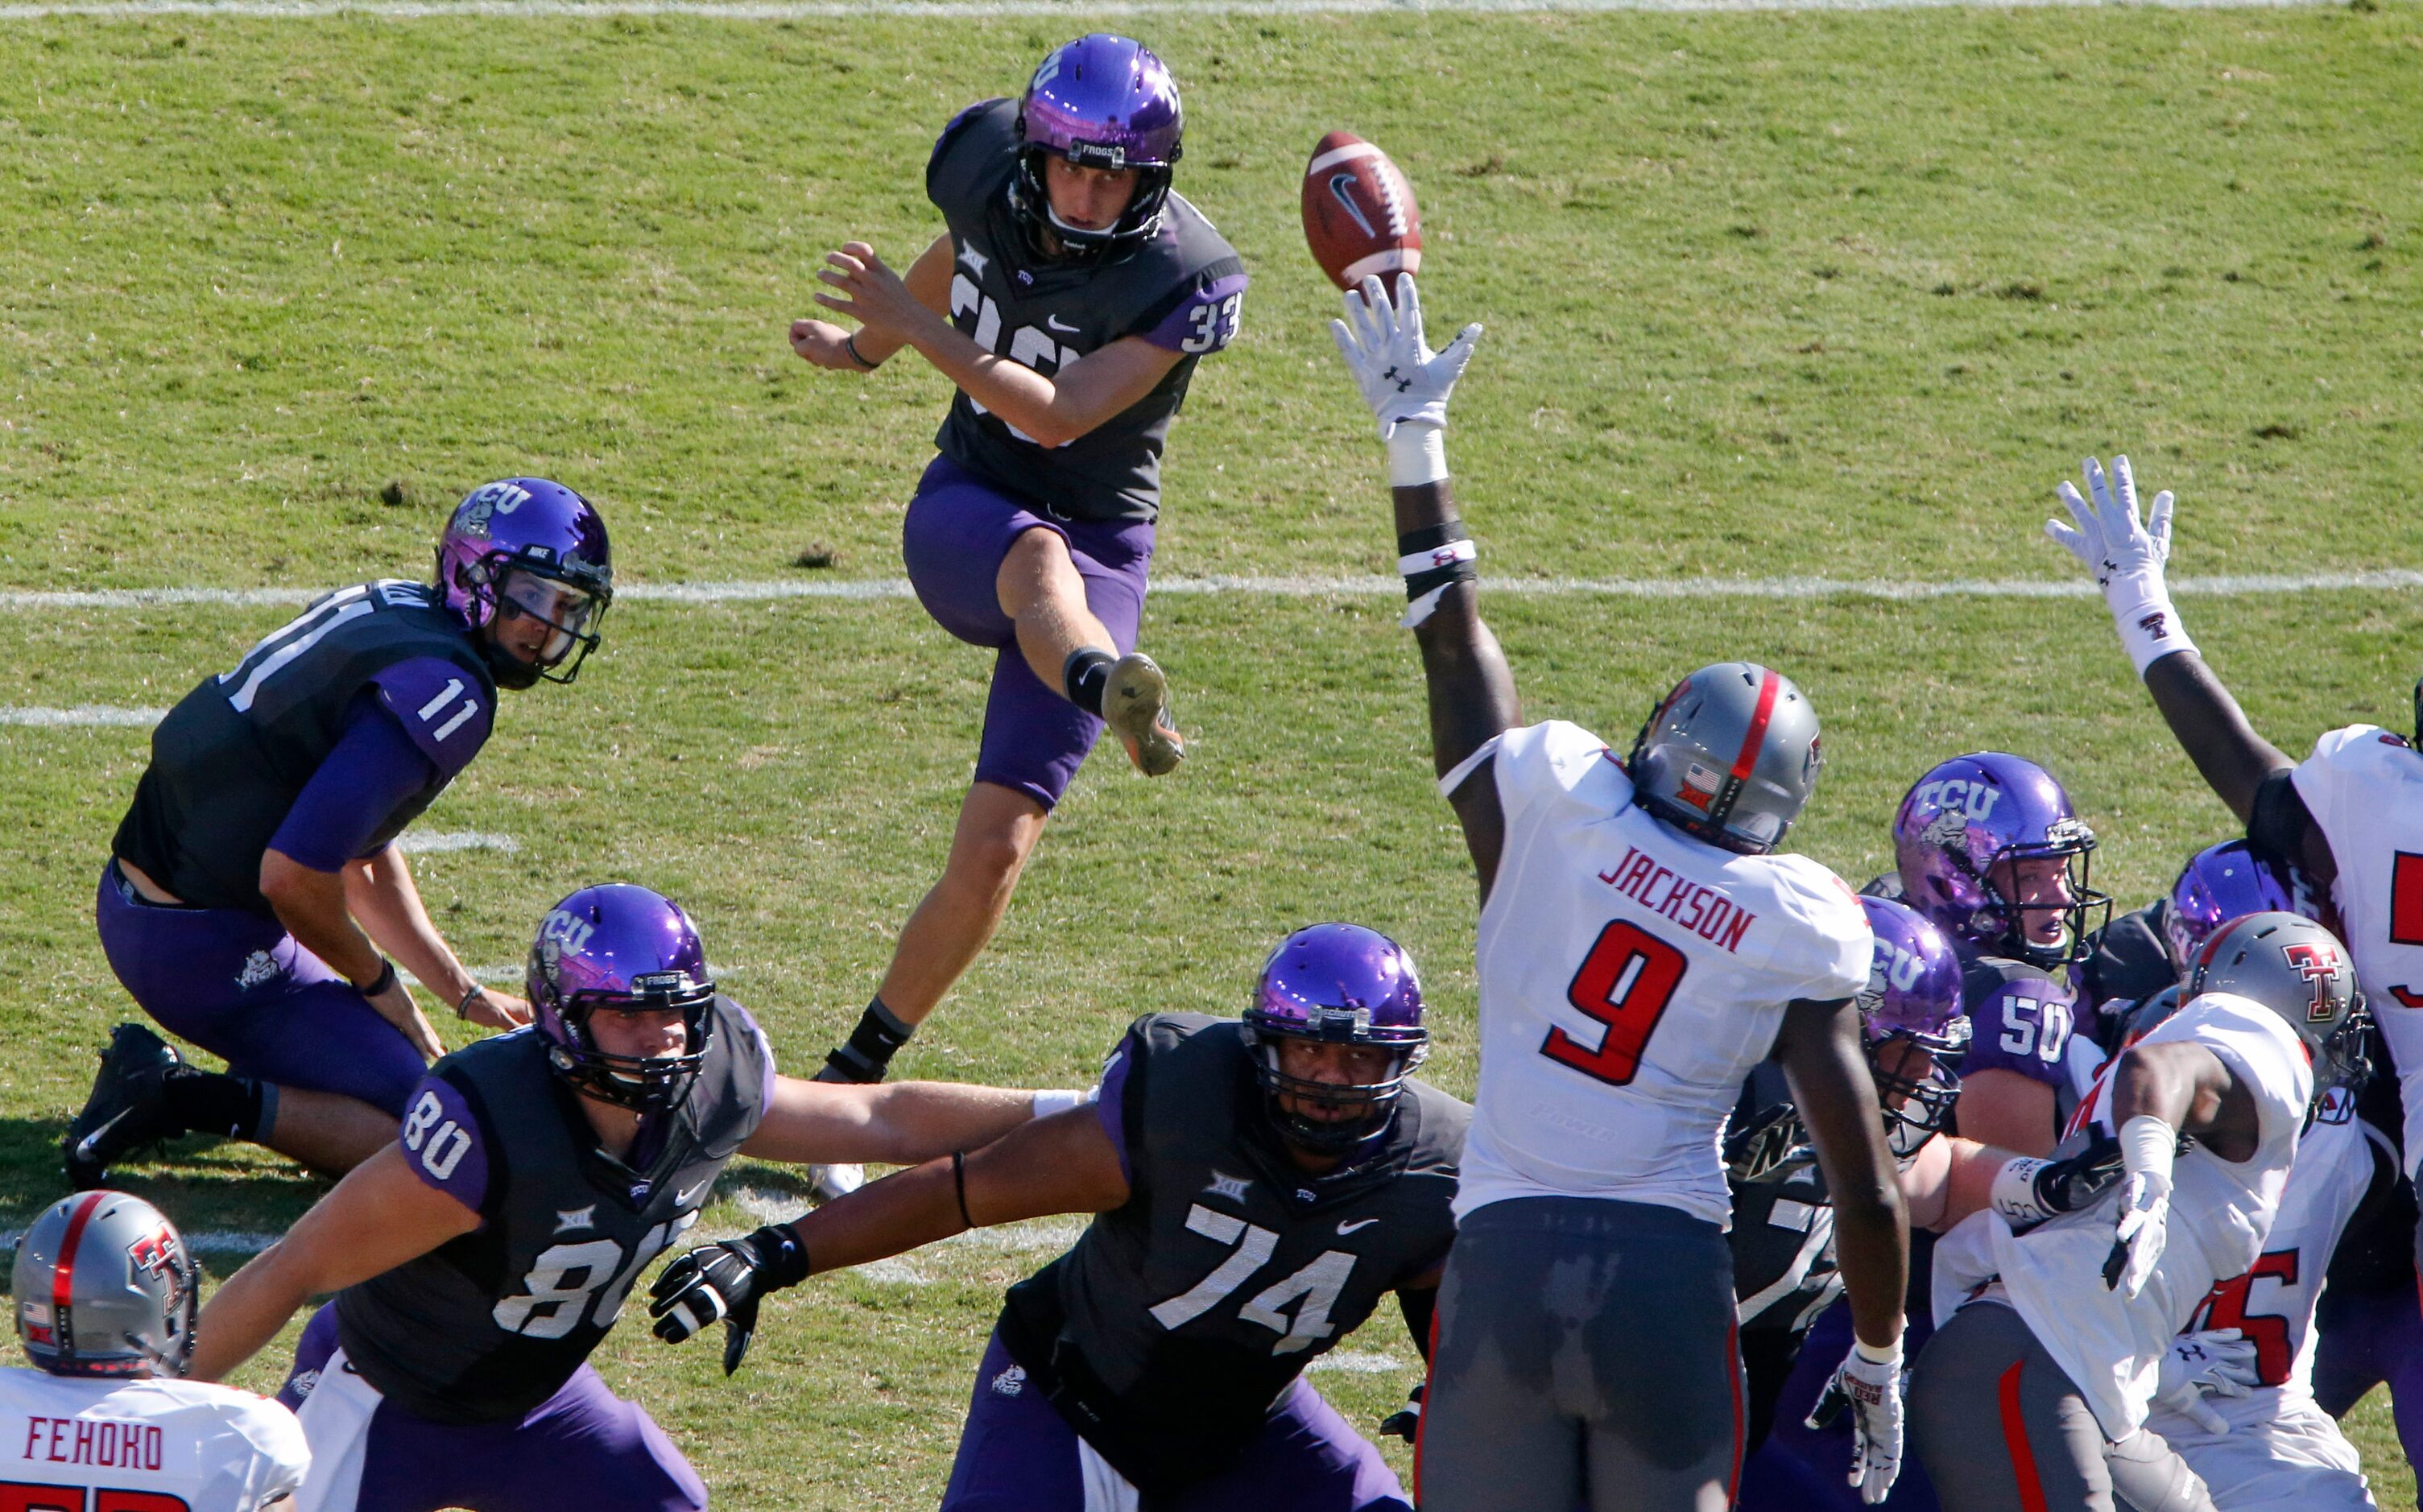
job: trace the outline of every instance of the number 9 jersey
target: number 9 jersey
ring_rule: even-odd
[[[1655,1204],[1728,1226],[1731,1205],[1718,1142],[1749,1070],[1770,1053],[1788,1002],[1852,999],[1868,982],[1874,937],[1855,896],[1829,869],[1797,854],[1741,855],[1707,844],[1658,821],[1634,801],[1633,781],[1603,741],[1567,722],[1506,731],[1487,745],[1505,823],[1505,843],[1477,935],[1481,1068],[1456,1207],[1459,1217],[1510,1197],[1586,1196]]]

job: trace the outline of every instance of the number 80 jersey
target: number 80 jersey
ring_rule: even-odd
[[[1875,944],[1855,895],[1828,869],[1797,854],[1740,855],[1708,845],[1655,819],[1635,802],[1632,782],[1607,744],[1572,724],[1557,721],[1505,732],[1487,746],[1507,829],[1497,870],[1478,930],[1481,1069],[1456,1211],[1460,1217],[1490,1203],[1524,1196],[1588,1196],[1655,1204],[1729,1225],[1731,1205],[1718,1148],[1726,1119],[1749,1070],[1770,1053],[1788,1002],[1850,999],[1866,984]]]
[[[402,1154],[415,1175],[480,1213],[480,1228],[337,1295],[338,1332],[349,1362],[386,1397],[424,1419],[453,1424],[516,1419],[561,1389],[611,1327],[638,1274],[694,1222],[719,1173],[762,1120],[774,1076],[772,1055],[753,1019],[736,1002],[716,998],[702,1068],[666,1127],[652,1135],[644,1126],[630,1165],[603,1154],[573,1092],[547,1068],[547,1043],[531,1028],[482,1040],[437,1062],[413,1096],[399,1136]]]

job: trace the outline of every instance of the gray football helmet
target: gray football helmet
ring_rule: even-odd
[[[2209,992],[2227,992],[2254,1000],[2280,1015],[2305,1046],[2313,1063],[2317,1099],[2332,1086],[2359,1084],[2370,1071],[2363,1047],[2369,1017],[2347,950],[2327,927],[2285,910],[2245,914],[2212,933],[2190,968],[2184,992],[2190,999]]]
[[[104,1189],[80,1192],[53,1205],[33,1223],[18,1246],[13,1274],[18,1332],[32,1363],[55,1375],[86,1377],[182,1376],[191,1351],[198,1299],[198,1272],[182,1237],[160,1211],[140,1198]]]
[[[1651,713],[1624,763],[1640,804],[1654,816],[1712,844],[1745,855],[1774,851],[1809,800],[1822,765],[1817,717],[1809,701],[1787,677],[1747,661],[1706,666],[1684,678]]]

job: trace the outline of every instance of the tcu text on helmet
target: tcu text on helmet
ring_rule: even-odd
[[[1991,784],[1960,779],[1944,779],[1923,783],[1914,791],[1914,805],[1921,809],[1938,805],[1947,812],[1958,812],[1974,821],[1982,821],[1987,818],[2003,795],[2000,788]]]

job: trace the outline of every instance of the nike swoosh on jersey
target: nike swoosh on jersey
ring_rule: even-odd
[[[1055,315],[1047,314],[1045,321],[1047,327],[1053,331],[1065,334],[1078,334],[1078,327],[1062,323]]]
[[[1338,1226],[1337,1232],[1341,1236],[1350,1235],[1380,1221],[1379,1218],[1369,1218],[1352,1221],[1341,1221]]]
[[[709,1176],[689,1189],[677,1193],[676,1206],[687,1206],[712,1183],[713,1177]]]

